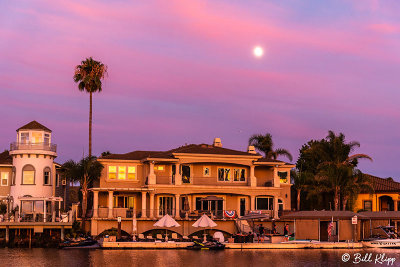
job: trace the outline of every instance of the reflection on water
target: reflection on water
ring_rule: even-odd
[[[346,250],[342,249],[338,250],[315,250],[311,249],[303,250],[248,250],[202,251],[174,250],[71,250],[46,249],[34,248],[36,249],[0,249],[0,266],[73,266],[118,266],[122,267],[135,266],[147,267],[166,266],[200,266],[204,267],[219,266],[239,266],[243,267],[248,266],[389,266],[385,263],[376,265],[374,261],[376,256],[385,253],[385,257],[393,257],[397,259],[393,266],[400,266],[400,254],[395,250],[382,249],[378,250]],[[363,256],[367,253],[372,253],[372,262],[362,263],[356,265],[352,263],[355,253],[359,253]],[[342,255],[347,252],[350,256],[349,262],[344,263],[342,260]]]

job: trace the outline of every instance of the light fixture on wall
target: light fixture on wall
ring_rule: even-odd
[[[285,198],[287,198],[287,194],[285,194]]]

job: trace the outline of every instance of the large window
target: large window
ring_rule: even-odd
[[[51,169],[48,167],[47,166],[44,170],[43,175],[44,173],[44,185],[51,185]]]
[[[27,185],[31,185],[35,184],[35,170],[33,166],[31,165],[26,165],[23,167],[22,180],[22,184]]]
[[[167,214],[172,215],[173,213],[173,197],[159,197],[159,215],[163,216]]]
[[[181,165],[182,171],[182,182],[185,183],[190,183],[191,173],[191,169],[189,165]]]
[[[130,180],[136,180],[136,167],[128,167],[128,177],[126,177]]]
[[[273,210],[273,197],[257,197],[256,200],[256,210]]]
[[[118,169],[118,179],[125,180],[126,178],[126,167],[124,166],[119,166]]]
[[[117,171],[117,167],[115,166],[108,166],[108,178],[111,179],[116,179]]]
[[[372,211],[372,201],[364,201],[363,205],[363,209],[366,211]]]
[[[280,183],[287,183],[288,181],[288,172],[284,172],[278,171],[278,175],[280,178]]]
[[[20,143],[24,144],[29,143],[29,132],[24,132],[20,133]]]
[[[1,186],[8,186],[9,173],[7,172],[1,172]]]
[[[230,181],[231,179],[231,169],[229,168],[218,168],[218,181]]]
[[[119,208],[134,208],[134,197],[132,196],[114,196],[114,207]]]
[[[42,143],[43,141],[43,136],[41,132],[32,132],[32,143]]]
[[[239,169],[234,169],[234,174],[233,172],[234,176],[234,181],[245,181],[245,169],[241,168]]]

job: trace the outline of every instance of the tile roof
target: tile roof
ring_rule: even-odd
[[[400,219],[400,211],[381,211],[377,212],[362,212],[358,213],[369,218],[374,219],[372,218],[387,219]]]
[[[0,153],[0,164],[2,164],[11,165],[12,163],[12,158],[9,154],[9,151],[5,150],[4,152]]]
[[[193,154],[198,154],[221,155],[246,156],[259,156],[259,154],[253,154],[241,151],[229,149],[221,147],[216,147],[211,145],[205,144],[190,144],[166,151],[134,151],[129,153],[123,154],[113,154],[106,156],[100,158],[105,159],[110,159],[133,160],[139,160],[144,159],[149,157],[153,158],[170,159],[175,158],[174,153]]]
[[[289,213],[281,216],[281,219],[332,219],[332,217],[335,219],[339,218],[348,219],[356,215],[359,217],[365,217],[362,215],[358,214],[351,211],[327,211],[323,210],[319,211],[317,210],[313,210],[315,211],[301,211]]]
[[[367,173],[368,178],[369,176],[373,184],[374,191],[377,192],[392,192],[396,191],[400,192],[400,183],[395,181],[391,178],[380,178],[372,175],[368,175]]]
[[[23,126],[17,129],[17,131],[22,130],[20,129],[33,130],[42,130],[50,132],[53,132],[50,129],[41,124],[34,120]]]

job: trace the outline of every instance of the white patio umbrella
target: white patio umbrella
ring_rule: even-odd
[[[199,227],[206,228],[210,227],[211,228],[216,226],[218,225],[205,214],[204,214],[191,226],[195,227]],[[206,237],[205,230],[204,228],[204,242],[206,241]]]
[[[153,225],[153,226],[158,227],[166,228],[176,227],[180,227],[180,224],[175,221],[170,215],[167,214],[164,216]],[[168,240],[167,233],[167,228],[166,230],[166,240]]]

